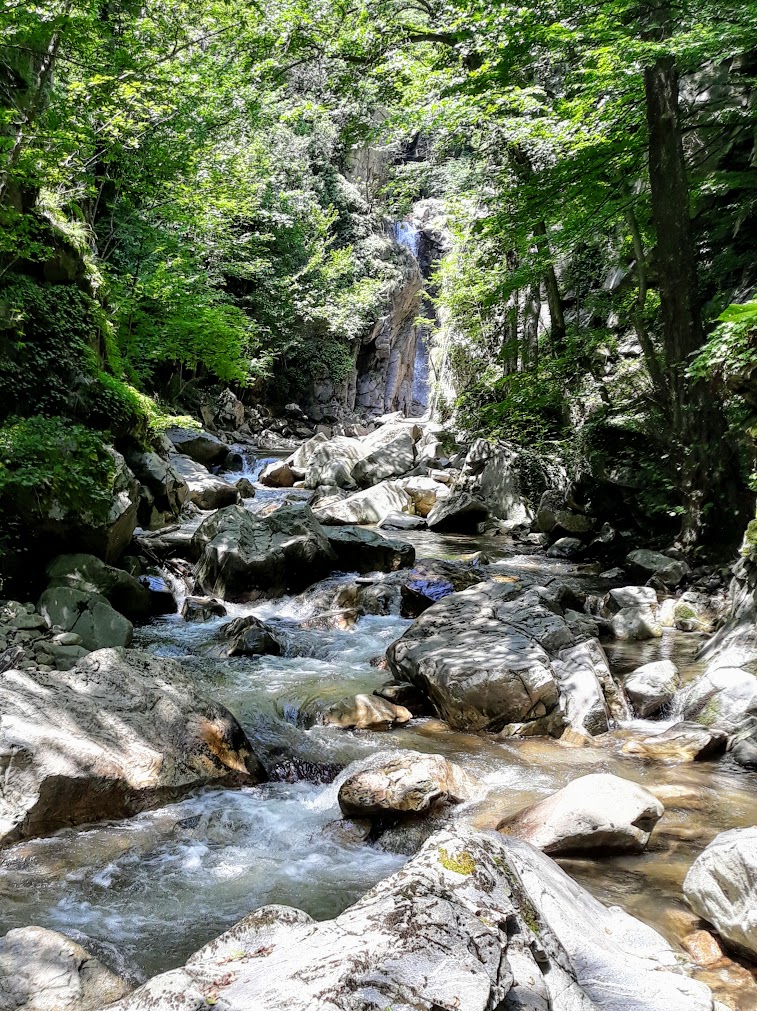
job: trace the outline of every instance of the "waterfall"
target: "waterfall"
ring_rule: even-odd
[[[410,221],[396,221],[393,226],[393,232],[395,241],[400,245],[408,249],[416,261],[418,260],[420,237],[420,232]]]
[[[419,325],[416,329],[415,357],[413,365],[412,384],[412,402],[407,413],[415,417],[425,416],[428,410],[431,390],[431,374],[429,352],[426,336],[426,328]],[[396,221],[393,226],[393,234],[395,241],[409,251],[418,264],[421,233],[411,221]]]

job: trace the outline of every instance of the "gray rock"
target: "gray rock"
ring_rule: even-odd
[[[133,576],[124,570],[108,565],[93,555],[85,554],[58,555],[47,568],[48,587],[68,587],[90,594],[97,594],[103,597],[119,612],[130,617],[144,617],[151,611],[149,590]]]
[[[615,638],[623,640],[643,640],[662,637],[662,629],[657,616],[657,595],[651,587],[627,586],[610,590],[602,604],[602,614],[610,617],[612,632]]]
[[[631,552],[626,556],[624,564],[632,573],[636,572],[644,578],[657,577],[667,586],[677,586],[690,571],[685,561],[674,559],[660,553],[646,549],[640,549]]]
[[[289,488],[294,485],[296,478],[295,474],[287,461],[275,461],[265,467],[260,476],[260,483],[268,487],[279,488]]]
[[[190,499],[199,509],[206,510],[219,509],[237,502],[238,496],[236,485],[231,484],[221,478],[211,474],[202,464],[198,463],[186,455],[177,454],[171,458],[173,466],[186,482],[189,490]]]
[[[637,784],[610,774],[593,774],[578,778],[561,790],[507,818],[498,825],[498,831],[520,838],[549,854],[639,852],[646,848],[652,830],[664,812],[663,805],[648,791]]]
[[[617,908],[607,909],[561,871],[551,859],[522,841],[462,829],[434,834],[412,860],[335,919],[316,923],[303,913],[266,906],[193,956],[184,967],[155,977],[116,1007],[118,1011],[195,1011],[206,1008],[209,991],[225,1011],[438,1011],[478,1011],[519,1009],[531,1011],[661,1011],[713,1011],[712,995],[706,986],[683,975],[676,954],[658,933]]]
[[[347,818],[365,818],[381,821],[410,816],[427,815],[436,808],[457,804],[472,798],[476,788],[475,782],[463,769],[439,755],[421,755],[411,752],[393,756],[381,755],[372,757],[367,766],[348,775],[339,788],[338,801],[343,814]]]
[[[89,650],[111,647],[130,646],[133,635],[133,627],[130,621],[115,610],[103,596],[63,586],[46,589],[38,602],[38,610],[50,626],[59,625],[64,631],[75,632],[81,639],[82,645]]]
[[[328,525],[369,525],[379,523],[390,514],[412,512],[412,501],[409,495],[397,482],[386,481],[375,486],[344,498],[314,503],[314,512],[319,521]]]
[[[444,532],[475,533],[479,524],[487,519],[489,514],[486,505],[480,500],[465,492],[460,492],[449,496],[436,504],[427,517],[428,528],[435,531]]]
[[[383,518],[378,524],[379,529],[400,530],[408,530],[425,529],[427,525],[425,520],[421,516],[398,513],[390,513]]]
[[[629,711],[622,694],[612,678],[606,656],[598,641],[590,639],[559,651],[552,663],[560,694],[560,705],[565,724],[575,730],[593,736],[606,732],[609,728],[611,719],[624,719],[628,717]]]
[[[645,718],[656,714],[672,700],[680,684],[680,674],[675,664],[667,659],[642,665],[624,678],[624,688],[634,707],[636,714],[640,717]]]
[[[221,462],[226,456],[228,452],[228,446],[218,438],[203,430],[199,429],[174,427],[166,430],[166,436],[178,453],[189,457],[196,462],[207,467]]]
[[[214,513],[201,524],[193,538],[193,546],[199,557],[196,573],[196,585],[203,593],[229,599],[249,597],[254,591],[277,592],[301,589],[327,575],[336,564],[336,557],[323,529],[307,505],[285,504],[266,517],[255,515],[240,506],[231,506]]]
[[[655,735],[645,735],[639,738],[633,736],[624,742],[621,749],[624,754],[671,763],[678,763],[709,759],[719,756],[726,750],[727,735],[721,731],[707,728],[696,723],[684,721],[677,723],[663,732]]]
[[[61,933],[35,926],[10,930],[0,941],[0,1007],[5,1011],[95,1011],[126,996],[132,988],[126,980],[112,971],[90,952],[75,941]]]
[[[185,480],[171,462],[151,451],[133,451],[127,455],[127,462],[142,486],[139,510],[139,520],[143,527],[150,529],[160,526],[179,516],[183,507],[189,498],[189,488]]]
[[[449,487],[430,477],[416,476],[403,479],[400,483],[412,500],[414,510],[418,517],[424,518],[428,516],[439,500],[449,497],[450,493]]]
[[[238,656],[279,655],[281,651],[281,644],[264,623],[253,616],[245,616],[232,621],[222,627],[221,634],[230,642],[226,654],[231,657]]]
[[[353,469],[363,456],[364,450],[361,440],[340,436],[328,441],[321,442],[313,448],[305,470],[305,487],[313,489],[323,486],[332,486],[348,488],[357,487],[353,477]]]
[[[757,716],[757,676],[740,667],[717,667],[708,671],[684,687],[676,696],[676,707],[685,719],[694,721],[705,727],[720,729],[733,734],[751,718]]]
[[[580,554],[584,546],[582,541],[576,537],[566,536],[558,539],[555,543],[551,545],[547,552],[547,557],[553,558],[566,559],[573,558]]]
[[[701,853],[688,872],[684,884],[684,896],[697,914],[713,925],[724,940],[753,957],[757,954],[757,826],[723,832]]]
[[[32,676],[12,670],[0,678],[0,708],[4,715],[0,732],[0,765],[5,789],[0,798],[0,845],[47,834],[64,826],[129,815],[164,802],[183,790],[209,782],[231,779],[257,783],[264,775],[239,724],[224,707],[201,696],[176,662],[124,649],[103,649],[91,654],[66,673],[56,671]]]
[[[336,556],[335,568],[348,572],[364,573],[381,571],[390,572],[411,566],[415,560],[415,550],[413,546],[403,541],[386,538],[377,533],[354,526],[340,526],[326,529],[326,534],[328,541]]]
[[[352,476],[360,487],[369,487],[391,478],[400,476],[413,468],[415,463],[415,442],[409,429],[405,426],[385,426],[363,440],[363,451],[365,455],[357,462],[352,470]]]
[[[183,618],[188,622],[204,623],[219,617],[227,616],[227,609],[220,601],[212,597],[203,597],[187,596],[184,601],[181,612]]]
[[[358,694],[327,707],[314,710],[311,714],[304,714],[307,722],[340,727],[344,729],[373,730],[381,730],[409,722],[412,718],[412,713],[404,707],[396,705],[376,696],[364,694]]]

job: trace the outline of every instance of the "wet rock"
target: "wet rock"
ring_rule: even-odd
[[[189,498],[189,488],[185,480],[170,460],[165,459],[151,451],[133,451],[127,455],[127,463],[141,484],[138,518],[144,528],[151,529],[164,525],[179,516],[183,507]]]
[[[752,737],[747,738],[736,741],[732,746],[730,753],[734,761],[741,767],[751,771],[757,771],[757,741],[753,735]]]
[[[239,497],[236,486],[210,473],[207,468],[186,456],[178,454],[172,457],[173,465],[187,483],[191,500],[199,509],[206,510],[219,509],[235,503]]]
[[[374,756],[368,768],[357,771],[346,778],[339,789],[338,801],[344,817],[385,821],[402,817],[426,815],[437,808],[460,803],[471,798],[475,791],[475,783],[463,769],[439,755],[421,755],[411,752],[396,756]]]
[[[346,729],[381,730],[409,722],[412,718],[412,713],[404,707],[393,704],[379,697],[363,694],[359,694],[333,705],[322,711],[315,721],[327,725],[337,726]]]
[[[425,520],[421,516],[398,513],[390,513],[383,518],[378,524],[379,529],[402,530],[407,530],[424,529],[427,525]]]
[[[606,656],[598,641],[590,639],[559,651],[552,664],[560,694],[560,708],[565,724],[573,730],[593,736],[607,732],[611,719],[626,720],[630,714],[623,694],[612,678]]]
[[[208,622],[217,617],[222,617],[227,615],[226,607],[217,599],[213,597],[203,597],[187,596],[184,601],[181,613],[183,618],[188,622]]]
[[[412,508],[412,501],[407,493],[397,482],[385,481],[371,488],[337,500],[314,502],[314,511],[317,518],[321,523],[329,525],[368,525],[380,523],[384,518],[391,514],[410,512]]]
[[[562,648],[573,644],[573,638],[563,618],[548,609],[534,592],[518,597],[514,585],[488,582],[448,596],[424,612],[386,654],[395,679],[413,683],[427,695],[439,715],[454,728],[466,730],[499,729],[508,724],[536,720],[558,708],[560,691],[550,659]]]
[[[258,782],[264,775],[239,724],[224,707],[204,698],[184,676],[177,662],[129,650],[107,648],[90,654],[69,671],[29,675],[11,670],[0,679],[0,706],[4,716],[0,733],[0,765],[6,790],[0,798],[0,845],[49,833],[64,826],[124,816],[163,802],[188,788],[233,777],[242,782]]]
[[[282,649],[281,644],[264,623],[253,616],[245,616],[234,620],[223,626],[221,633],[230,642],[226,654],[231,657],[240,656],[279,655]]]
[[[414,685],[407,683],[399,683],[391,682],[372,692],[374,695],[391,703],[408,709],[417,716],[430,715],[430,711],[428,701]],[[385,662],[383,657],[378,659]]]
[[[244,500],[253,499],[256,495],[256,490],[254,485],[246,477],[242,477],[235,482],[234,485],[239,497]]]
[[[166,436],[178,453],[187,456],[197,463],[207,467],[220,463],[226,456],[228,452],[228,446],[215,436],[201,429],[173,427],[166,430]]]
[[[260,476],[260,483],[266,486],[276,488],[292,488],[297,478],[290,465],[285,461],[276,461],[269,464],[262,472]]]
[[[580,554],[583,548],[583,542],[579,539],[574,537],[566,536],[558,539],[547,551],[547,557],[552,558],[569,559],[574,558]]]
[[[356,483],[353,477],[353,471],[357,463],[362,459],[364,452],[363,445],[359,439],[338,436],[331,440],[322,442],[313,447],[306,465],[305,472],[304,482],[306,488],[314,489],[320,486],[333,486],[345,488],[356,488]]]
[[[684,883],[684,894],[689,904],[696,913],[714,926],[724,941],[749,953],[752,957],[757,955],[757,826],[726,831],[717,836],[700,855],[689,870]]]
[[[427,522],[429,529],[439,532],[476,533],[479,524],[487,519],[489,514],[486,505],[480,500],[475,498],[467,492],[462,492],[453,494],[437,503],[427,517]]]
[[[89,951],[64,934],[36,926],[29,926],[9,931],[0,941],[0,1007],[5,1011],[95,1011],[127,995],[133,988],[126,980],[111,970]]]
[[[335,919],[315,923],[303,914],[266,906],[192,957],[184,967],[155,977],[120,1004],[117,1011],[199,1011],[207,1006],[208,994],[227,1011],[388,1011],[519,1009],[533,1011],[587,1011],[591,1008],[649,1011],[713,1011],[710,989],[684,976],[675,953],[658,933],[616,907],[609,910],[573,881],[548,857],[518,840],[460,829],[434,834],[413,859]]]
[[[56,625],[65,631],[74,632],[81,638],[82,645],[87,649],[92,650],[108,647],[130,646],[133,635],[133,627],[130,621],[114,609],[104,597],[96,593],[87,592],[63,586],[46,589],[38,602],[38,610],[50,626]]]
[[[623,744],[621,750],[626,754],[667,762],[686,762],[709,759],[722,754],[725,750],[727,739],[726,734],[692,722],[680,722],[660,734],[647,736],[640,739],[631,738]]]
[[[633,639],[642,640],[661,637],[662,629],[657,618],[657,596],[652,587],[628,586],[610,590],[602,603],[602,614],[609,617],[614,637],[623,640]]]
[[[646,848],[652,830],[664,812],[664,807],[651,793],[637,784],[610,774],[591,774],[577,779],[558,792],[505,819],[497,827],[498,831],[521,838],[549,854],[640,852]]]
[[[401,585],[401,613],[403,617],[416,618],[434,604],[453,593],[462,591],[483,581],[487,577],[481,570],[467,563],[448,561],[440,559],[424,559],[411,571]]]
[[[643,665],[624,677],[624,688],[638,716],[644,718],[655,715],[672,700],[680,684],[680,674],[675,664],[669,660],[662,660]]]
[[[334,567],[347,572],[365,573],[378,571],[391,572],[411,566],[415,560],[415,550],[413,546],[403,541],[384,537],[377,533],[354,526],[340,526],[326,529],[326,535],[329,544],[336,556],[336,563]]]
[[[631,574],[637,574],[642,578],[647,579],[654,576],[667,586],[677,586],[690,571],[685,561],[672,558],[660,553],[646,549],[639,549],[629,553],[625,559],[624,564]]]
[[[117,610],[130,617],[143,617],[151,612],[149,591],[133,576],[123,570],[107,564],[95,556],[88,554],[69,554],[57,556],[47,568],[48,587],[67,587],[90,594],[97,594],[105,598]]]
[[[265,517],[256,516],[240,506],[231,506],[214,513],[201,524],[192,540],[200,559],[196,569],[196,585],[203,593],[227,599],[242,599],[253,591],[281,592],[300,589],[327,575],[335,565],[336,557],[321,526],[307,505],[287,504]]]

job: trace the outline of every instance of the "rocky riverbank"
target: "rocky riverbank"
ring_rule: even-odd
[[[302,417],[277,434],[277,453],[253,449],[250,423],[231,404],[231,433],[176,429],[151,450],[128,456],[128,502],[119,499],[118,551],[69,553],[51,559],[36,602],[4,601],[0,615],[0,761],[2,765],[0,910],[13,928],[0,942],[0,992],[7,1010],[175,1007],[273,1008],[670,1008],[757,1007],[753,929],[756,793],[752,777],[757,696],[746,557],[735,607],[727,608],[721,570],[691,567],[675,547],[646,546],[637,531],[602,512],[599,496],[580,498],[557,461],[535,461],[505,445],[461,444],[441,426],[390,416],[364,430],[309,429]]]

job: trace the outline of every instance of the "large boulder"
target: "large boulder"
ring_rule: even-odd
[[[82,524],[75,534],[73,539],[81,549],[101,557],[108,563],[117,562],[130,544],[137,522],[140,493],[140,485],[121,454],[109,447],[105,447],[112,461],[113,469],[110,485],[110,501],[105,519],[89,520],[84,516]]]
[[[366,818],[382,822],[404,817],[425,815],[438,808],[471,799],[475,791],[475,783],[463,769],[439,755],[420,755],[411,751],[400,755],[374,757],[367,767],[354,772],[343,781],[338,791],[338,801],[345,818]]]
[[[638,716],[644,718],[655,715],[672,700],[681,682],[679,670],[671,660],[662,660],[644,664],[626,676],[624,680],[624,688]]]
[[[127,981],[109,968],[92,953],[64,934],[36,926],[29,926],[9,931],[0,941],[0,1008],[4,1011],[96,1011],[126,996],[133,988]]]
[[[89,594],[98,594],[106,599],[121,614],[133,617],[143,617],[151,612],[150,591],[128,572],[106,564],[95,556],[87,554],[58,555],[47,568],[48,588],[67,587]],[[128,643],[104,643],[104,645],[125,645]]]
[[[644,586],[627,586],[611,589],[602,602],[602,615],[610,619],[613,634],[615,638],[622,640],[643,640],[662,637],[662,630],[657,613],[658,604],[657,595],[653,588]]]
[[[556,793],[504,819],[498,826],[499,831],[523,839],[549,854],[640,852],[645,849],[653,829],[664,812],[663,805],[648,791],[637,784],[610,774],[593,774],[578,778]]]
[[[707,669],[705,673],[681,689],[675,700],[677,711],[681,713],[684,719],[693,721],[705,727],[716,728],[732,734],[752,718],[757,716],[757,675],[741,667],[713,667]]]
[[[268,487],[277,488],[292,488],[297,478],[289,463],[283,460],[277,460],[267,465],[261,473],[259,479],[260,483]]]
[[[369,489],[364,490],[344,498],[335,499],[314,505],[314,513],[320,522],[327,525],[373,525],[379,523],[390,514],[412,512],[412,501],[409,495],[397,482],[385,481]]]
[[[341,526],[327,529],[326,534],[328,541],[336,556],[336,567],[343,571],[363,573],[382,571],[391,572],[411,566],[415,560],[415,550],[413,546],[404,541],[386,538],[375,532],[356,527]]]
[[[685,561],[672,558],[660,553],[647,549],[639,549],[629,553],[625,559],[624,566],[633,574],[637,574],[643,578],[648,579],[654,576],[667,586],[677,586],[689,572],[689,567]]]
[[[621,749],[624,754],[674,764],[710,759],[722,755],[726,748],[727,736],[721,731],[706,727],[694,722],[683,721],[675,724],[659,734],[637,736],[632,734],[622,745]]]
[[[111,647],[122,647],[131,645],[133,634],[132,623],[112,607],[106,598],[101,595],[64,586],[58,586],[45,590],[38,601],[37,609],[50,626],[57,625],[66,632],[72,632],[80,637],[82,647],[89,650]]]
[[[566,722],[575,721],[576,728],[593,734],[607,728],[608,702],[622,707],[622,699],[618,699],[600,646],[564,653],[576,646],[575,636],[564,618],[535,590],[519,596],[517,586],[489,581],[448,596],[427,609],[387,652],[388,663],[397,681],[412,683],[428,697],[438,714],[455,729],[503,731],[507,736],[539,733],[560,734]]]
[[[690,869],[684,883],[684,893],[688,902],[697,914],[713,925],[725,941],[748,953],[751,958],[757,957],[757,826],[723,832],[702,852]]]
[[[453,593],[462,591],[487,579],[485,567],[477,567],[464,562],[439,559],[421,559],[401,584],[401,613],[403,617],[415,618],[434,604]]]
[[[360,487],[370,487],[392,477],[397,477],[412,469],[415,463],[415,442],[409,427],[402,425],[397,426],[385,426],[363,440],[363,457],[355,464],[351,475]]]
[[[379,884],[334,920],[315,922],[298,910],[264,906],[191,957],[184,967],[153,978],[118,1005],[118,1011],[201,1011],[210,1001],[227,1011],[448,1011],[591,1011],[714,1011],[710,989],[683,974],[678,956],[657,932],[616,907],[608,909],[567,876],[551,859],[522,841],[466,830],[434,834],[402,869]]]
[[[289,466],[294,470],[304,474],[319,447],[329,441],[325,434],[319,432],[300,446],[286,461]]]
[[[191,501],[201,510],[210,510],[219,509],[237,502],[238,498],[238,491],[234,485],[210,473],[206,467],[198,463],[186,455],[178,454],[172,457],[172,465],[185,481],[188,487]]]
[[[476,439],[467,452],[463,468],[463,479],[467,490],[483,500],[493,516],[522,525],[529,525],[535,516],[535,506],[546,486],[548,478],[544,463],[544,458],[513,444],[503,443],[491,443],[483,439]]]
[[[174,427],[166,430],[166,436],[178,453],[189,457],[196,462],[206,467],[218,464],[228,455],[228,446],[215,436],[201,429]]]
[[[135,450],[127,454],[127,462],[141,485],[138,519],[143,528],[152,529],[162,526],[178,516],[189,497],[189,488],[185,480],[170,460],[165,459],[152,451]]]
[[[476,533],[479,524],[487,519],[489,514],[487,507],[480,499],[475,498],[467,492],[460,492],[438,501],[427,517],[427,522],[429,529],[439,532]]]
[[[353,469],[363,456],[363,445],[359,439],[339,436],[331,440],[322,442],[315,446],[308,460],[304,480],[306,488],[314,489],[320,486],[332,486],[350,488],[357,487],[353,475]]]
[[[416,514],[423,518],[427,517],[438,502],[449,497],[450,489],[448,485],[439,482],[431,477],[423,476],[414,476],[405,479],[400,483],[410,497]]]
[[[65,826],[124,816],[161,803],[194,786],[215,781],[258,782],[264,775],[239,724],[224,707],[201,696],[176,662],[125,649],[103,649],[88,655],[69,672],[9,671],[0,676],[0,770],[5,788],[0,798],[0,845],[49,833]]]
[[[276,593],[301,589],[327,575],[336,564],[336,557],[323,529],[307,505],[288,503],[265,517],[252,514],[241,506],[231,506],[212,514],[200,525],[193,538],[193,545],[199,557],[195,575],[198,589],[206,594],[228,599],[243,599],[261,591]]]

